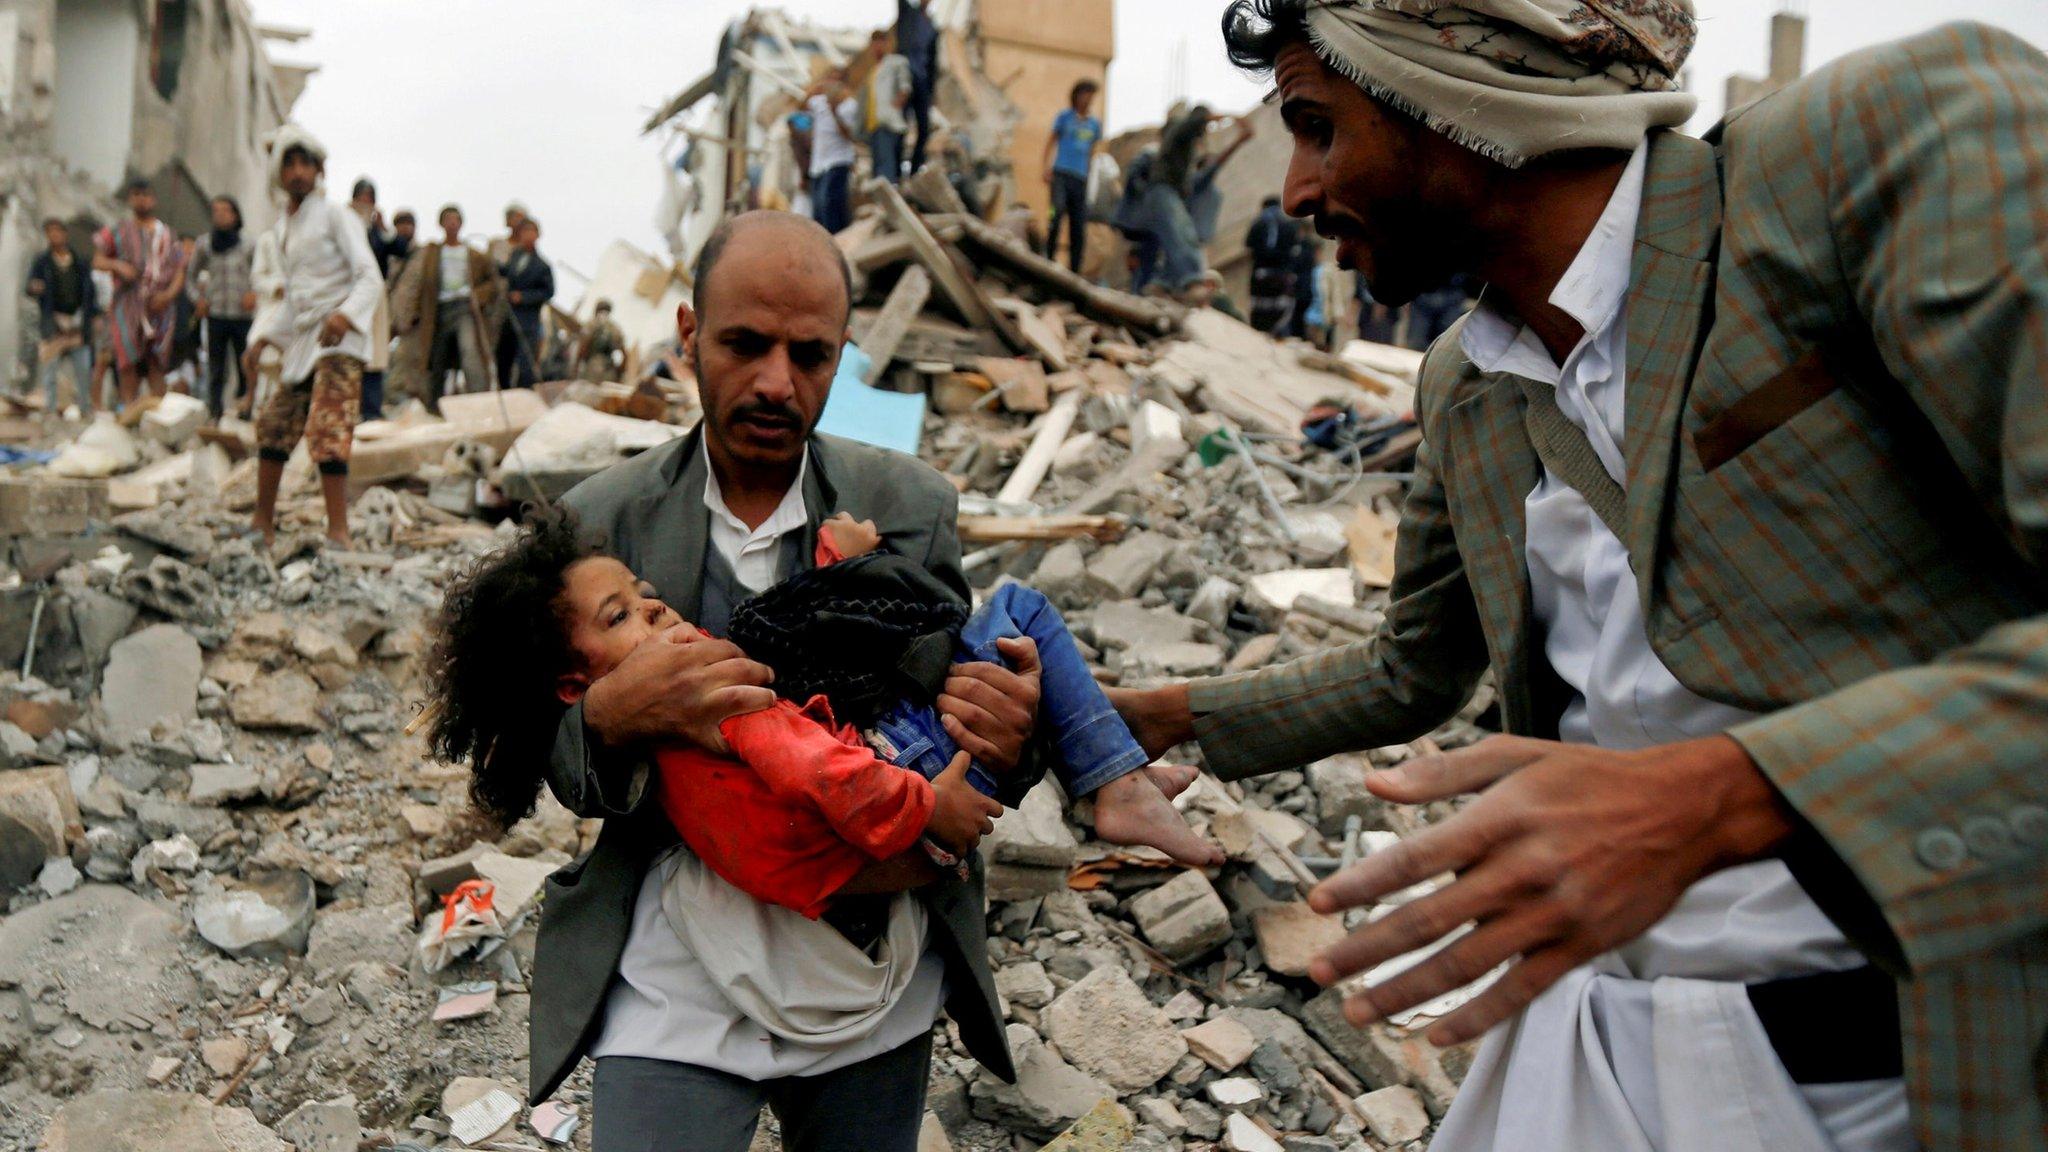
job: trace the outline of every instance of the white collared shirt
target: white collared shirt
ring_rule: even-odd
[[[1700,1152],[1767,1147],[1777,1152],[1891,1152],[1912,1147],[1902,1081],[1800,1088],[1783,1076],[1742,987],[1768,979],[1855,967],[1865,963],[1779,861],[1769,861],[1721,871],[1693,885],[1668,916],[1635,941],[1566,976],[1516,1019],[1489,1034],[1433,1147],[1448,1152],[1554,1152],[1593,1147],[1625,1152]],[[1681,685],[1649,643],[1635,574],[1626,548],[1577,492],[1548,469],[1525,499],[1525,556],[1544,655],[1574,694],[1559,723],[1562,740],[1615,749],[1636,749],[1721,733],[1752,714],[1701,697]],[[1638,147],[1597,223],[1549,298],[1586,333],[1560,366],[1532,330],[1482,303],[1462,330],[1462,350],[1479,371],[1524,377],[1555,388],[1558,408],[1587,438],[1610,476],[1625,487],[1626,307],[1648,158],[1647,145]]]
[[[296,211],[285,210],[274,227],[283,294],[275,309],[260,314],[249,339],[271,341],[281,349],[284,381],[295,385],[311,376],[318,359],[344,354],[371,363],[370,333],[385,284],[361,224],[355,215],[317,190],[303,200]],[[341,313],[352,326],[336,346],[321,347],[318,337],[329,315]]]
[[[808,511],[803,493],[808,471],[808,452],[801,454],[798,474],[774,511],[757,527],[751,528],[728,508],[710,458],[707,444],[702,447],[706,479],[703,501],[710,514],[710,541],[732,568],[738,581],[749,593],[759,593],[777,582],[777,563],[783,537],[808,527]]]

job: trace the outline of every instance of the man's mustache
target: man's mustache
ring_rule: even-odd
[[[790,406],[768,403],[754,402],[742,406],[734,410],[731,417],[735,421],[756,421],[764,423],[785,423],[801,426],[803,422],[801,414]]]
[[[1313,220],[1314,228],[1318,235],[1326,239],[1339,240],[1349,238],[1363,240],[1365,233],[1362,224],[1354,220],[1325,213],[1318,213]]]

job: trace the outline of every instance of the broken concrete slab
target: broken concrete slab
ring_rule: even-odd
[[[40,903],[8,918],[0,927],[0,985],[18,987],[33,1001],[55,994],[66,1011],[98,1029],[114,1024],[148,1030],[158,1020],[168,1018],[196,994],[190,969],[179,957],[177,917],[121,887],[90,883],[69,894]]]
[[[235,763],[193,764],[190,770],[191,782],[187,795],[189,801],[194,804],[217,806],[251,799],[258,795],[261,787],[261,775],[254,766]]]
[[[1092,584],[1102,596],[1125,600],[1135,598],[1149,586],[1170,555],[1180,547],[1177,541],[1157,533],[1141,531],[1131,534],[1117,544],[1099,551],[1087,564],[1087,573]]]
[[[1188,961],[1231,938],[1229,911],[1206,876],[1196,871],[1185,871],[1166,883],[1132,899],[1130,911],[1150,945],[1177,963]]]
[[[1217,1017],[1180,1032],[1189,1050],[1219,1072],[1230,1072],[1248,1060],[1260,1042],[1242,1023],[1227,1017]]]
[[[236,724],[246,729],[307,733],[315,733],[326,727],[319,713],[320,688],[309,676],[296,670],[286,670],[265,676],[235,691],[230,698],[230,714]]]
[[[105,718],[105,736],[120,745],[142,738],[159,725],[174,729],[183,727],[197,716],[197,697],[202,671],[202,654],[198,642],[185,630],[173,624],[158,624],[125,637],[112,645],[101,688],[101,705]]]
[[[1188,1046],[1169,1020],[1119,966],[1097,968],[1061,994],[1044,1012],[1046,1034],[1069,1062],[1124,1092],[1140,1091],[1153,1085],[1187,1054]]]
[[[1253,914],[1253,925],[1261,953],[1268,968],[1282,975],[1297,977],[1305,976],[1314,958],[1344,939],[1346,932],[1339,917],[1317,913],[1304,902],[1293,902],[1260,909]]]
[[[247,1109],[213,1105],[203,1097],[191,1094],[127,1090],[100,1090],[68,1102],[53,1117],[40,1146],[41,1152],[293,1152],[292,1147],[261,1125]]]
[[[1353,1103],[1375,1139],[1388,1146],[1396,1146],[1420,1139],[1427,1133],[1430,1119],[1419,1092],[1404,1085],[1394,1085],[1358,1096]]]
[[[316,902],[313,878],[303,872],[287,870],[259,874],[246,878],[241,888],[217,890],[201,895],[192,906],[194,926],[204,940],[232,956],[274,959],[306,953]]]
[[[1036,1031],[1022,1024],[1009,1025],[1006,1038],[1018,1071],[1015,1084],[1006,1084],[989,1074],[977,1077],[969,1087],[975,1115],[1012,1131],[1043,1137],[1053,1136],[1092,1111],[1103,1099],[1115,1099],[1117,1093],[1110,1085],[1074,1067],[1043,1042]]]
[[[277,1123],[277,1135],[289,1141],[296,1152],[356,1152],[363,1137],[356,1103],[353,1096],[345,1095],[332,1101],[303,1103]]]
[[[1134,600],[1120,600],[1100,604],[1089,617],[1089,629],[1098,647],[1108,651],[1194,641],[1199,634],[1200,626],[1197,621],[1168,609],[1147,607]]]
[[[1017,807],[1006,810],[994,823],[994,830],[983,840],[982,851],[993,862],[1065,870],[1071,866],[1079,853],[1079,844],[1066,824],[1064,807],[1054,784],[1048,779],[1031,789]]]

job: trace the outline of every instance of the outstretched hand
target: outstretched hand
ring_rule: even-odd
[[[1028,638],[1004,638],[996,641],[997,649],[1010,666],[981,662],[955,665],[936,704],[943,727],[960,747],[997,775],[1014,771],[1034,730],[1041,693],[1042,672],[1036,644]]]
[[[1346,1018],[1360,1027],[1472,983],[1505,962],[1514,962],[1500,981],[1427,1033],[1441,1047],[1472,1039],[1517,1013],[1568,971],[1640,935],[1665,916],[1691,884],[1716,870],[1765,857],[1794,827],[1785,805],[1738,743],[1723,736],[1627,753],[1504,735],[1452,753],[1419,758],[1367,778],[1370,791],[1391,803],[1417,804],[1478,792],[1463,811],[1330,878],[1312,892],[1309,903],[1319,913],[1371,906],[1391,894],[1448,872],[1457,880],[1362,927],[1314,960],[1309,975],[1327,986],[1473,926],[1471,931],[1421,963],[1344,1001]]]

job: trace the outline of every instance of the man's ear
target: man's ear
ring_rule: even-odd
[[[678,304],[676,313],[678,337],[679,341],[686,356],[694,354],[694,341],[698,326],[698,317],[688,302]]]
[[[590,680],[581,673],[567,673],[558,677],[556,686],[557,698],[565,705],[572,706],[580,702],[590,687]]]

